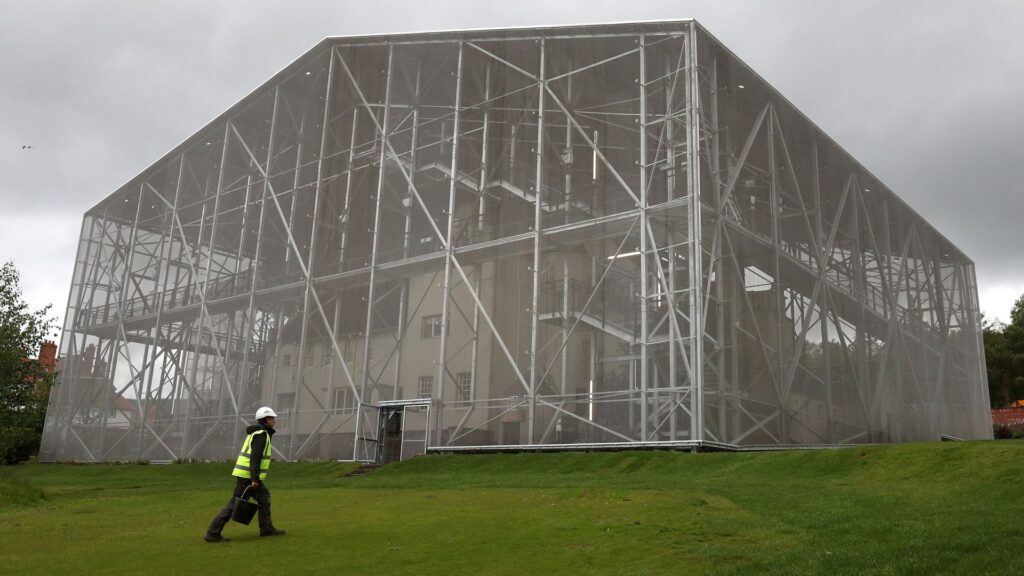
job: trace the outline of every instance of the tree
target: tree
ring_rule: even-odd
[[[49,317],[50,305],[33,312],[23,298],[18,270],[11,261],[0,266],[0,464],[10,464],[25,460],[38,451],[53,376],[35,357],[43,340],[55,329],[55,320]]]
[[[991,407],[1004,407],[1018,400],[1024,399],[1024,294],[1015,303],[1011,311],[1009,325],[996,322],[983,321],[983,335],[990,395]]]

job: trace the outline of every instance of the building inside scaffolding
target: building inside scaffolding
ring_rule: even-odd
[[[84,216],[61,346],[60,381],[51,394],[40,458],[45,461],[230,459],[257,407],[270,405],[279,413],[275,458],[389,461],[432,451],[606,447],[739,448],[991,438],[974,263],[696,23],[688,21],[328,38],[103,201]]]

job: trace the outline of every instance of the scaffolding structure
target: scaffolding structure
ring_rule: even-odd
[[[60,382],[52,392],[40,456],[43,461],[230,459],[257,407],[270,404],[280,415],[274,453],[288,460],[320,458],[387,461],[432,451],[645,446],[730,449],[992,437],[973,263],[695,22],[688,21],[418,34],[327,39],[84,215],[64,331]]]

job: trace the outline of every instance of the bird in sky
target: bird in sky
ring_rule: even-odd
[[[24,150],[28,149],[32,149],[32,146],[30,145],[23,145],[22,148]]]

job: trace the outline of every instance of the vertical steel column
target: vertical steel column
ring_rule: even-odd
[[[534,151],[536,156],[535,182],[533,188],[535,195],[534,234],[534,246],[531,321],[530,373],[528,427],[528,444],[535,444],[535,425],[537,378],[537,367],[539,316],[538,312],[541,256],[542,198],[542,185],[544,156],[543,151],[546,73],[545,58],[545,39],[539,39],[540,47],[539,80],[538,85],[538,112],[537,137]]]
[[[299,376],[302,387],[312,394],[314,392],[305,384],[307,334],[309,329],[308,324],[311,313],[310,304],[311,295],[314,291],[312,280],[316,265],[315,257],[317,233],[322,192],[323,160],[326,146],[327,126],[329,118],[334,68],[334,59],[332,50],[329,63],[323,114],[321,121],[321,138],[317,158],[316,186],[313,192],[313,210],[312,214],[309,247],[306,255],[303,318],[300,347]],[[302,417],[297,416],[292,427],[292,433],[289,437],[291,443],[289,452],[292,459],[297,457],[294,447],[295,432]],[[328,396],[321,406],[327,417],[330,395],[333,391],[333,379],[329,384]],[[299,138],[304,138],[307,110],[303,109]],[[301,162],[297,162],[296,171],[296,181],[301,166]],[[299,452],[311,441],[307,438],[300,447]],[[319,426],[309,434],[319,433]],[[296,394],[296,407],[300,396]],[[321,427],[325,420],[321,420]],[[296,193],[293,189],[293,198]]]
[[[885,309],[888,313],[885,318],[888,326],[886,340],[880,365],[883,371],[888,367],[888,357],[894,347],[897,329],[896,324],[898,316],[898,295],[899,270],[895,279],[892,275],[894,262],[893,261],[892,224],[887,199],[881,200],[883,233],[883,252],[886,256],[882,274],[883,284],[887,292]],[[890,385],[895,389],[895,395],[902,400],[903,395],[903,382],[902,375],[898,375],[894,378],[889,378]],[[906,254],[901,254],[901,262],[904,258]],[[898,270],[903,268],[902,262]],[[838,215],[836,225],[838,229]],[[915,434],[916,429],[910,432]],[[902,429],[901,435],[905,433]]]
[[[784,368],[783,339],[783,286],[781,277],[779,215],[781,208],[781,199],[779,189],[775,151],[776,124],[774,107],[769,106],[767,121],[769,176],[770,174],[770,208],[773,261],[775,320],[775,333],[776,339],[774,376],[779,406],[779,443],[784,445],[789,443],[788,432],[788,392],[782,389]]]
[[[159,323],[155,322],[151,330],[143,357],[142,370],[147,370],[146,396],[151,398],[156,361],[162,350],[159,344]],[[159,301],[162,296],[160,282],[163,277],[161,264],[163,260],[164,248],[166,237],[162,234],[159,239],[155,253],[148,254],[150,258],[155,258],[158,262],[155,266],[155,275],[152,288],[153,304],[157,319],[160,315]],[[147,308],[146,301],[147,295],[139,295],[143,300],[143,310]],[[162,390],[163,384],[162,379],[157,390],[158,396]],[[140,190],[140,205],[143,194]],[[144,183],[143,188],[149,184]],[[153,354],[148,354],[151,349]]]
[[[398,320],[396,327],[396,347],[394,364],[394,379],[392,387],[392,399],[397,401],[398,397],[399,384],[401,377],[401,369],[403,340],[405,336],[405,329],[409,289],[409,279],[405,278],[400,290],[399,307],[397,318]]]
[[[596,338],[591,338],[588,342],[588,380],[587,403],[587,420],[593,423],[594,417],[594,391],[595,393],[594,379],[596,375]],[[588,434],[592,431],[589,427],[586,430]],[[584,440],[590,440],[589,434]]]
[[[489,159],[488,144],[490,135],[491,91],[491,61],[489,58],[486,63],[484,86],[484,96],[481,156],[481,162],[478,183],[478,211],[477,230],[483,230],[485,222],[486,210],[486,197],[484,193],[487,180],[487,171]]]
[[[456,78],[455,105],[451,152],[452,156],[447,213],[447,224],[445,249],[446,253],[441,320],[441,337],[438,368],[438,377],[432,391],[432,396],[439,400],[443,400],[443,394],[446,370],[446,357],[449,333],[449,301],[451,297],[451,271],[453,255],[453,233],[456,192],[456,184],[458,177],[458,157],[460,130],[464,43],[460,41],[459,45]],[[427,445],[429,446],[429,431],[425,431]]]
[[[272,120],[269,137],[265,175],[260,199],[256,239],[256,244],[249,269],[248,304],[248,327],[242,366],[246,373],[246,377],[242,379],[243,383],[249,381],[249,354],[252,347],[253,334],[256,330],[255,323],[256,313],[255,296],[264,228],[264,214],[266,202],[266,196],[274,149],[275,124]],[[234,423],[233,437],[238,438],[241,433],[240,426],[242,422],[241,418],[235,418]],[[279,87],[276,87],[272,117],[276,114],[277,100]],[[246,213],[248,210],[249,191],[247,187],[246,198]],[[266,341],[260,341],[261,350],[266,345]],[[242,406],[241,397],[242,390],[240,390],[239,399],[240,408]],[[240,250],[240,256],[243,249],[244,245]],[[245,224],[243,220],[243,234]]]
[[[300,421],[302,389],[309,390],[305,382],[305,354],[309,312],[309,291],[304,289],[301,312],[301,324],[299,334],[299,346],[296,354],[295,369],[295,387],[294,398],[289,417],[288,452],[285,459],[290,459],[294,454],[296,433]],[[295,222],[299,198],[299,186],[303,155],[305,151],[305,144],[303,140],[306,130],[306,116],[303,112],[299,120],[298,140],[292,180],[290,208],[286,228],[300,272],[304,271],[307,280],[312,273],[311,269],[303,264],[298,241],[295,237]],[[281,284],[291,284],[292,266],[288,265]],[[287,263],[293,251],[285,249]],[[271,174],[268,170],[267,177]]]
[[[264,172],[263,201],[264,206],[260,208],[264,218],[261,218],[261,239],[263,226],[266,218],[265,207],[268,197],[268,193],[274,196],[275,203],[277,193],[270,184],[270,176],[273,166],[273,143],[276,135],[277,121],[280,99],[280,85],[274,88],[274,98],[271,117],[270,144],[268,148],[268,164]],[[278,377],[281,360],[281,344],[283,332],[283,308],[279,303],[277,306],[275,322],[276,334],[274,338],[275,347],[273,357],[273,367],[271,371],[269,402],[276,403]],[[257,249],[257,266],[254,272],[253,286],[257,286],[257,278],[262,277],[262,268],[259,264],[259,252],[262,248]]]
[[[87,300],[90,306],[95,297],[99,267],[97,260],[102,257],[104,242],[95,240],[97,226],[100,218],[94,215],[86,215],[90,222],[88,236],[83,236],[87,241],[84,258],[80,261],[81,269],[80,291],[78,297],[78,308],[74,320],[76,329],[81,331],[82,341],[80,354],[84,355],[89,336],[88,329],[99,320],[92,316],[87,308],[83,310]],[[60,390],[63,386],[57,387],[57,392],[69,401],[69,405],[66,414],[67,420],[60,426],[60,442],[68,440],[69,431],[82,445],[90,460],[96,460],[91,451],[86,447],[73,427],[76,413],[90,412],[88,404],[70,404],[83,387],[79,378],[80,363],[71,358],[69,364],[61,373],[72,379],[70,389]],[[92,362],[86,368],[89,375],[94,374],[94,368],[99,352],[99,336],[94,336],[96,340]],[[61,459],[65,451],[60,450],[56,459]],[[61,383],[69,383],[61,377]],[[75,339],[71,338],[74,346]]]
[[[703,360],[702,301],[701,205],[699,162],[700,119],[699,110],[699,84],[696,31],[696,22],[690,21],[687,39],[688,56],[687,60],[688,130],[688,189],[690,224],[690,299],[691,377],[691,441],[702,442],[704,438],[703,413],[704,394],[703,385]]]
[[[358,106],[353,106],[350,137],[346,167],[345,194],[341,216],[339,218],[339,225],[341,229],[337,267],[334,271],[338,273],[345,271],[349,228],[351,221],[350,212],[351,206],[355,151],[358,126],[359,110]],[[332,382],[334,377],[335,362],[345,363],[350,360],[354,362],[354,358],[346,358],[340,355],[340,348],[338,344],[338,329],[340,296],[335,296],[335,313],[333,318],[332,339],[332,349],[331,376]],[[353,390],[352,401],[355,405],[356,413],[356,423],[353,432],[353,460],[355,460],[359,433],[359,415],[362,410]],[[337,54],[337,48],[331,47],[331,58],[332,64]],[[348,374],[347,367],[343,367],[343,371]]]
[[[678,377],[677,342],[683,338],[677,328],[676,309],[673,301],[676,297],[676,249],[674,241],[668,249],[669,262],[667,264],[668,308],[666,314],[672,315],[671,321],[667,322],[669,333],[668,352],[669,368],[668,383],[672,391],[668,395],[673,407],[669,417],[669,439],[673,441],[678,439],[678,421],[676,403],[682,401],[678,389]],[[673,101],[678,70],[673,72],[670,60],[665,58],[663,87],[665,94],[665,113],[663,119],[666,159],[665,169],[666,201],[673,200],[676,183],[676,175],[678,171],[674,155],[675,145]],[[647,225],[645,221],[643,233],[647,234]]]
[[[717,366],[717,384],[719,409],[718,440],[723,443],[726,437],[728,413],[726,405],[729,393],[727,389],[734,384],[735,372],[727,379],[726,360],[726,336],[725,331],[726,304],[724,300],[725,271],[722,262],[722,239],[725,208],[722,204],[721,169],[720,162],[718,54],[711,56],[710,89],[711,100],[710,104],[711,140],[711,178],[713,183],[714,203],[714,241],[711,268],[715,277],[716,321],[715,351]]]
[[[129,365],[132,381],[137,379],[131,366],[130,353],[126,350],[129,344],[124,326],[125,314],[124,308],[133,266],[138,222],[141,212],[143,187],[140,185],[138,192],[138,197],[135,217],[132,223],[126,258],[118,298],[118,334],[124,337],[123,345],[126,349],[124,356]],[[142,399],[138,397],[141,389],[137,382],[134,386],[136,390],[136,404],[140,412],[141,427],[136,450],[136,457],[141,456],[141,448],[145,427],[145,406]],[[112,382],[116,369],[118,336],[115,337],[112,349],[110,372],[111,377],[109,381]],[[103,432],[101,433],[98,452],[102,453],[103,443],[109,410],[104,410],[104,417]]]
[[[336,413],[339,407],[336,401],[335,374],[335,365],[339,360],[334,353],[334,347],[337,343],[339,334],[338,327],[340,316],[340,297],[336,296],[332,318],[330,337],[333,341],[330,352],[330,361],[328,367],[328,395],[326,401],[326,409],[332,414]],[[344,357],[339,361],[344,362]]]
[[[340,272],[344,271],[346,253],[348,237],[348,230],[350,223],[350,214],[353,172],[353,164],[355,153],[356,140],[359,112],[359,108],[354,106],[352,110],[352,123],[350,140],[347,159],[345,191],[345,198],[343,204],[342,214],[339,219],[339,225],[341,230],[337,268],[334,272]],[[336,50],[332,48],[331,53],[332,63],[336,54]]]
[[[268,398],[271,403],[276,403],[277,391],[277,386],[281,361],[281,344],[284,326],[284,315],[282,306],[278,305],[277,307],[274,325],[276,332],[274,339],[273,367],[271,371],[270,391]]]
[[[232,120],[228,119],[225,124],[222,148],[222,152],[218,169],[218,178],[215,190],[213,213],[213,217],[210,228],[210,239],[207,259],[203,279],[199,315],[200,313],[200,326],[197,332],[197,353],[202,341],[202,318],[204,314],[207,318],[211,344],[215,349],[219,345],[214,323],[206,307],[208,298],[210,271],[212,266],[213,255],[216,244],[216,238],[219,216],[219,207],[223,186],[230,131]],[[223,415],[223,401],[224,389],[231,386],[231,382],[224,376],[226,359],[223,355],[220,359],[222,373],[213,377],[215,382],[219,375],[221,382],[217,419],[215,426],[219,426]],[[201,234],[198,238],[200,258],[202,255],[202,239]],[[235,404],[235,419],[239,418],[237,402]],[[227,450],[231,450],[232,446],[222,446]]]
[[[99,219],[95,214],[91,215],[87,213],[86,217],[90,222],[88,235],[85,231],[85,219],[83,219],[83,240],[87,241],[85,257],[81,260],[80,291],[78,297],[78,302],[73,325],[81,330],[82,342],[82,355],[87,347],[86,343],[88,338],[87,330],[95,320],[88,311],[82,312],[87,300],[90,309],[95,298],[99,266],[97,261],[103,253],[103,242],[94,240]],[[73,388],[62,392],[58,387],[58,392],[68,403],[66,411],[62,410],[57,413],[66,418],[61,428],[60,443],[55,460],[63,459],[66,452],[66,442],[69,431],[83,448],[88,458],[93,461],[97,460],[75,430],[73,424],[77,413],[88,411],[88,407],[80,404],[70,404],[76,393],[82,387],[77,371],[69,374]],[[99,346],[96,346],[92,364],[87,367],[90,374],[94,373],[95,361],[99,353]],[[77,362],[70,362],[69,372]],[[51,416],[48,409],[47,420]],[[72,338],[73,346],[76,341]],[[66,382],[62,377],[62,383]],[[104,413],[108,412],[104,407]]]
[[[408,258],[412,236],[412,216],[414,208],[414,189],[411,181],[415,178],[417,167],[416,162],[419,132],[420,96],[422,61],[418,59],[414,91],[414,100],[412,116],[413,123],[412,127],[410,149],[410,163],[409,180],[406,197],[402,202],[406,212],[403,239],[403,259]],[[396,347],[392,399],[398,400],[399,384],[401,380],[401,369],[403,346],[403,340],[406,334],[406,318],[410,286],[410,279],[407,275],[402,281],[400,292],[398,318],[396,329]],[[407,200],[408,206],[404,205]]]
[[[369,365],[369,348],[371,340],[377,260],[377,252],[379,244],[379,225],[387,156],[390,121],[391,87],[394,47],[392,43],[388,42],[387,68],[385,72],[385,99],[383,111],[384,119],[380,133],[381,143],[381,149],[379,157],[378,181],[375,196],[375,212],[372,233],[372,245],[367,302],[367,312],[362,364],[363,370],[357,402],[357,411],[353,451],[353,461],[358,458],[358,441],[361,429],[362,406],[366,401],[366,388]],[[400,161],[395,157],[396,162]]]
[[[420,122],[420,89],[422,61],[418,59],[413,101],[410,152],[410,169],[409,174],[410,180],[414,178],[417,170],[417,151]],[[409,203],[402,202],[406,212],[404,229],[402,258],[409,258],[412,229],[412,216],[414,207],[413,196],[413,187],[411,183],[407,187],[406,199]],[[456,178],[453,173],[452,179]]]
[[[946,311],[947,305],[941,270],[941,263],[940,246],[936,244],[931,247],[933,275],[930,281],[932,289],[929,295],[931,316],[933,318],[938,317],[938,326],[943,344],[941,356],[936,359],[938,366],[937,374],[933,381],[937,384],[934,392],[935,404],[935,428],[938,433],[942,433],[944,405],[943,394],[945,386],[944,380],[950,377],[950,372],[946,368],[949,358],[950,336]],[[958,431],[946,430],[952,434],[957,435]],[[892,397],[890,394],[890,406],[889,410],[891,419],[891,401]],[[957,274],[954,270],[954,280]],[[947,306],[953,306],[950,302]]]
[[[484,191],[486,186],[489,161],[488,146],[490,136],[491,60],[487,59],[484,83],[484,109],[481,142],[481,159],[477,190],[478,198],[477,230],[482,231],[485,225],[486,211],[486,196]],[[477,397],[477,388],[480,335],[480,306],[474,306],[472,327],[473,339],[471,354],[469,408],[460,425],[464,423],[469,414],[475,410],[475,401]],[[477,269],[477,283],[474,289],[479,295],[483,279],[486,263],[481,262]]]
[[[648,268],[647,264],[648,254],[648,229],[650,225],[647,210],[648,203],[647,150],[646,39],[646,34],[641,34],[638,40],[639,48],[639,76],[638,80],[639,96],[639,158],[640,174],[639,207],[641,222],[640,245],[640,394],[640,441],[648,441],[648,389],[649,385],[648,362]],[[659,257],[655,251],[654,258]]]
[[[189,259],[189,282],[187,286],[188,301],[183,301],[183,307],[191,304],[193,289],[199,290],[203,285],[200,296],[200,306],[195,328],[195,348],[191,360],[192,368],[191,375],[192,387],[191,392],[192,396],[198,396],[198,378],[203,328],[203,319],[205,312],[205,287],[202,283],[196,268],[196,264],[192,259],[193,249],[187,244],[187,240],[181,230],[179,220],[179,230],[182,236],[182,250],[188,250],[187,258]],[[202,199],[199,221],[199,226],[196,237],[196,246],[195,251],[202,259],[202,233],[205,222],[206,208],[206,199]],[[226,121],[222,147],[222,155],[220,167],[222,173],[227,145],[230,126],[230,121]],[[191,455],[195,447],[185,453]],[[215,190],[215,203],[219,200]],[[187,447],[183,443],[183,450]],[[217,189],[219,191],[219,178]],[[211,323],[211,336],[212,334],[212,321]],[[213,214],[216,215],[216,208]],[[213,237],[211,233],[211,243]]]
[[[191,331],[184,328],[184,321],[179,331],[180,346],[175,367],[175,378],[172,387],[172,415],[176,413],[176,409],[181,403],[186,405],[182,424],[182,437],[180,451],[180,457],[185,458],[187,453],[190,423],[189,413],[192,407],[191,402],[185,404],[184,397],[188,382],[185,372],[188,359],[188,337]],[[168,233],[172,239],[168,250],[169,260],[177,247],[177,258],[181,259],[186,240],[182,237],[177,243],[174,239],[175,224],[180,224],[178,211],[185,172],[185,151],[180,154],[179,170]],[[176,264],[173,291],[177,291],[180,280],[181,266]],[[170,283],[170,270],[169,268],[165,284]]]
[[[110,312],[113,284],[114,280],[113,275],[114,270],[113,268],[116,264],[117,248],[120,243],[121,237],[120,231],[118,231],[117,238],[113,238],[111,247],[112,251],[110,261],[105,269],[107,273],[107,280],[104,305],[104,321],[108,321],[108,315]],[[107,228],[111,222],[105,218],[103,227],[104,235],[108,235]],[[104,216],[106,216],[109,206],[104,206]]]
[[[120,228],[117,229],[116,236],[112,238],[108,229],[114,221],[108,218],[109,207],[104,207],[101,230],[100,248],[95,255],[97,260],[96,265],[97,274],[95,278],[94,294],[97,287],[105,287],[105,295],[103,307],[103,323],[109,322],[108,316],[111,311],[111,298],[115,288],[120,289],[115,284],[115,274],[114,270],[117,265],[117,258],[122,236]],[[95,361],[102,361],[101,356],[108,360],[103,374],[104,382],[112,382],[116,371],[118,342],[122,333],[119,311],[117,321],[117,327],[113,337],[107,337],[106,352],[101,349],[102,337],[97,337]],[[114,386],[106,388],[104,395],[104,405],[101,414],[100,434],[105,434],[109,412],[108,408],[113,400]],[[98,261],[104,257],[104,246],[110,246],[109,262],[103,267]],[[101,272],[105,279],[105,284],[100,284]],[[118,302],[113,303],[119,307]],[[131,432],[126,432],[126,436]]]
[[[123,303],[127,280],[126,276],[131,265],[131,246],[134,240],[136,222],[133,222],[129,246],[123,259],[124,271],[120,286],[117,286],[118,294],[113,304],[116,308],[117,316],[117,328],[115,334],[110,342],[109,353],[110,360],[106,372],[106,382],[112,382],[117,371],[120,346],[128,346],[126,334],[123,328]],[[107,392],[100,430],[100,444],[96,453],[102,453],[103,439],[108,421],[109,407],[113,399],[111,395],[115,387],[111,386]],[[117,244],[121,243],[122,237],[121,228],[117,228]],[[111,281],[111,288],[115,287],[113,283],[114,270],[112,266],[109,270]],[[133,373],[130,383],[138,390]],[[140,400],[136,397],[136,406],[141,414]],[[140,434],[136,448],[137,452],[141,444],[141,427]],[[111,290],[108,290],[107,301],[109,306]],[[125,361],[129,361],[127,352],[124,353]],[[129,364],[129,373],[132,368]]]
[[[853,240],[853,249],[850,257],[853,263],[855,288],[858,305],[856,335],[857,372],[859,373],[857,380],[861,395],[868,391],[863,388],[871,381],[868,371],[866,320],[866,308],[865,279],[861,238],[860,215],[863,188],[858,178],[854,177],[851,197],[852,221],[854,229],[852,236]],[[881,426],[876,424],[877,416],[872,408],[869,412],[872,421],[868,421],[871,441],[875,441],[875,430],[880,434],[877,440],[881,440]]]
[[[238,247],[232,281],[232,289],[231,294],[236,296],[238,288],[238,276],[241,272],[242,265],[244,258],[243,252],[245,248],[245,243],[248,238],[247,230],[247,226],[249,218],[248,211],[253,184],[252,165],[255,161],[255,158],[250,158],[246,179],[245,192],[243,200]],[[268,150],[272,144],[268,142]]]
[[[823,357],[825,366],[826,425],[826,441],[831,444],[835,442],[834,435],[834,420],[832,394],[832,381],[830,355],[830,347],[828,343],[828,331],[827,327],[829,286],[827,279],[827,256],[824,251],[823,242],[824,236],[822,222],[822,205],[820,185],[820,170],[818,147],[818,141],[814,140],[812,148],[812,169],[814,174],[813,189],[815,199],[816,215],[815,219],[818,249],[817,256],[819,266],[818,275],[818,282],[822,285],[819,307],[819,319]]]
[[[567,392],[568,350],[570,303],[570,272],[569,259],[571,254],[571,250],[563,250],[562,258],[563,264],[563,285],[562,320],[560,329],[561,335],[560,389],[561,395],[561,406],[565,405]],[[568,160],[564,178],[564,200],[562,204],[565,216],[565,223],[568,223],[570,217],[569,212],[571,204],[573,154],[572,149],[572,124],[567,117],[565,128],[565,143]],[[568,76],[567,81],[567,102],[572,102],[573,86],[573,76]],[[560,434],[555,443],[561,443]],[[557,416],[559,422],[561,422],[561,416]]]
[[[902,288],[906,295],[906,304],[905,313],[902,318],[896,317],[894,339],[898,336],[900,341],[904,359],[908,365],[906,372],[901,368],[901,378],[908,373],[910,382],[920,397],[922,395],[919,384],[916,378],[914,362],[910,345],[906,340],[907,332],[913,329],[909,320],[910,316],[914,311],[918,302],[915,298],[911,286],[911,275],[917,276],[919,260],[910,256],[916,231],[916,223],[908,229],[903,245],[903,251],[901,255],[904,262],[903,267],[905,272],[902,277]],[[873,421],[869,412],[867,425],[870,433]],[[860,358],[858,354],[857,358],[858,368],[860,367]],[[901,327],[900,320],[904,323]]]
[[[571,286],[570,281],[569,250],[564,250],[562,258],[562,300],[561,345],[560,382],[560,392],[562,396],[561,401],[563,405],[566,400],[567,388],[566,377],[567,379],[567,362],[569,353],[568,346],[569,330],[570,302],[570,294]]]
[[[96,219],[103,222],[100,226],[100,236],[93,266],[92,293],[90,300],[95,300],[97,289],[103,286],[105,291],[102,322],[106,323],[108,318],[113,279],[112,267],[116,265],[118,239],[110,238],[108,230],[111,220],[107,218],[108,207],[104,207],[101,213],[103,217]],[[113,339],[108,338],[106,352],[102,348],[103,337],[97,336],[94,359],[94,363],[102,361],[102,357],[107,357],[107,364],[103,373],[104,382],[112,382],[116,360],[116,347],[120,331],[116,330]],[[113,387],[109,387],[104,394],[104,405],[101,414],[100,434],[105,434],[105,430],[109,411],[108,408],[112,400]],[[104,256],[106,246],[110,247],[109,261],[107,266],[103,266],[99,263]],[[71,430],[84,446],[84,442],[73,429]],[[101,276],[106,276],[105,284],[101,284]],[[90,373],[95,374],[96,370],[92,369]]]
[[[290,205],[288,215],[288,220],[284,225],[289,236],[294,240],[292,232],[294,225],[297,202],[297,196],[296,191],[298,187],[300,169],[304,143],[300,140],[296,147],[296,160],[292,182]],[[285,271],[281,283],[290,283],[292,275],[291,271],[293,258],[291,250],[285,250]],[[299,130],[300,136],[304,131],[305,117],[300,120],[300,126]],[[298,258],[298,246],[296,242],[294,249],[296,253],[294,257]],[[274,194],[275,198],[278,194],[275,190]],[[268,171],[267,175],[269,178],[270,174]]]
[[[83,261],[82,270],[81,292],[79,296],[79,308],[84,307],[87,300],[90,304],[95,300],[99,274],[99,259],[103,257],[104,245],[102,238],[98,240],[92,239],[96,234],[96,229],[101,218],[93,215],[90,222],[89,241]],[[66,438],[69,430],[76,438],[80,438],[72,426],[76,413],[88,413],[89,404],[77,404],[69,409],[66,422],[62,429],[62,439]],[[82,352],[87,348],[86,342],[89,336],[87,332],[91,325],[99,322],[97,317],[90,318],[93,314],[86,312],[84,321],[80,324],[82,333]],[[100,340],[99,336],[95,336],[93,363],[88,366],[89,373],[93,374],[95,362],[99,359],[101,353]],[[75,377],[74,383],[76,392],[81,386],[80,381]],[[75,396],[73,391],[67,392],[69,399]],[[88,448],[83,447],[90,453]],[[91,286],[91,290],[86,289]]]
[[[146,342],[143,354],[143,360],[141,370],[147,372],[145,376],[146,388],[145,396],[147,399],[147,403],[152,401],[154,396],[153,385],[157,358],[166,352],[158,344],[159,324],[155,324],[150,333],[154,335],[150,342]],[[159,432],[155,425],[150,429],[156,437],[146,453],[158,444],[166,446],[161,439],[163,434]],[[162,257],[164,240],[162,235],[158,245],[156,256],[158,258]],[[163,379],[161,374],[159,384],[156,391],[157,401],[163,387]],[[157,288],[160,278],[160,269],[157,265],[157,276],[154,280],[153,290]],[[172,458],[177,456],[172,450],[168,450]],[[140,295],[143,300],[143,307],[145,310],[145,295]],[[159,309],[156,316],[160,314]]]

